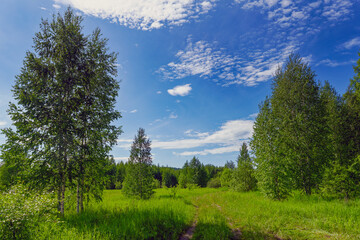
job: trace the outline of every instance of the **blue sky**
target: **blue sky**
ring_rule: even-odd
[[[6,113],[8,102],[12,100],[11,86],[20,70],[26,51],[31,50],[33,36],[39,29],[41,18],[49,19],[55,13],[64,11],[69,4],[84,17],[84,30],[88,35],[98,26],[109,41],[109,49],[118,53],[118,78],[121,87],[116,107],[124,116],[115,124],[123,126],[123,133],[111,153],[117,161],[126,160],[129,155],[129,148],[138,128],[143,127],[152,141],[153,163],[181,168],[193,155],[198,156],[201,162],[220,166],[230,160],[235,161],[243,141],[248,141],[252,134],[252,128],[259,104],[271,91],[271,80],[276,68],[284,62],[291,52],[299,53],[311,66],[321,82],[327,80],[342,94],[346,89],[353,74],[353,66],[358,58],[357,54],[360,48],[360,0],[316,0],[312,1],[298,0],[150,0],[15,0],[2,0],[0,11],[0,127],[8,127],[12,124]],[[4,136],[0,136],[0,143],[4,143]]]

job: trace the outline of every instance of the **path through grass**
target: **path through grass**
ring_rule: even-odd
[[[191,230],[192,239],[281,239],[360,239],[360,201],[345,202],[340,200],[326,201],[314,196],[309,197],[298,195],[286,201],[280,202],[267,199],[257,192],[247,193],[238,193],[220,189],[184,189],[178,190],[175,199],[169,189],[158,189],[154,197],[149,200],[137,200],[125,198],[119,190],[113,190],[105,191],[103,202],[91,204],[83,213],[77,214],[73,211],[68,211],[62,220],[62,224],[57,225],[44,223],[38,230],[39,239],[169,239],[179,239],[192,225],[196,216],[196,226]]]

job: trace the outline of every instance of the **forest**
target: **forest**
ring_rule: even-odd
[[[39,32],[35,33],[33,50],[27,52],[20,73],[16,76],[12,91],[15,102],[9,104],[8,113],[12,121],[12,127],[1,129],[7,140],[0,147],[0,239],[360,239],[360,58],[354,66],[354,77],[350,79],[347,91],[342,96],[326,81],[319,81],[308,63],[297,54],[291,54],[286,62],[273,74],[271,94],[259,105],[259,112],[255,120],[252,139],[242,142],[237,159],[227,161],[224,166],[204,165],[199,157],[195,156],[185,162],[182,168],[156,165],[152,162],[151,141],[141,126],[136,133],[126,162],[116,162],[110,153],[122,131],[121,127],[112,123],[121,118],[121,113],[114,107],[120,86],[116,78],[117,74],[116,65],[117,54],[109,51],[107,39],[102,36],[100,29],[96,29],[87,37],[82,31],[82,17],[77,15],[70,8],[63,14],[54,15],[51,20],[42,20]]]

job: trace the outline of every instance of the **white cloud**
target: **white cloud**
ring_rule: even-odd
[[[125,161],[126,162],[127,161],[129,157],[114,157],[114,159],[116,162]]]
[[[183,133],[187,136],[192,137],[196,137],[203,138],[209,136],[209,133],[207,132],[202,133],[200,132],[195,131],[191,129],[188,130]]]
[[[175,96],[185,96],[189,94],[192,89],[191,84],[187,84],[183,85],[179,85],[175,87],[172,89],[168,89],[167,91],[170,95]]]
[[[0,121],[0,126],[4,126],[7,125],[7,122],[3,121]]]
[[[135,113],[139,110],[135,109],[131,111],[129,112],[131,113]]]
[[[360,37],[356,37],[344,43],[342,46],[347,49],[350,49],[354,47],[360,47]]]
[[[191,138],[178,140],[168,141],[160,141],[154,140],[152,143],[153,148],[170,149],[186,149],[207,146],[205,145],[212,144],[217,144],[229,146],[233,145],[242,141],[248,139],[252,136],[253,126],[253,121],[249,120],[234,120],[224,123],[220,128],[220,129],[210,134],[210,133],[199,134],[195,135]],[[188,130],[186,133],[189,134]]]
[[[254,113],[250,115],[249,114],[249,118],[251,118],[252,119],[257,117],[258,115],[258,113]]]
[[[180,25],[209,11],[214,7],[216,0],[136,0],[104,0],[100,1],[96,0],[53,0],[57,3],[65,5],[69,5],[87,14],[104,19],[109,19],[112,21],[131,28],[135,28],[145,30],[157,29],[165,26]]]
[[[323,60],[322,60],[316,64],[316,66],[323,65],[329,66],[330,67],[334,67],[346,65],[352,64],[357,61],[353,60],[347,61],[342,62],[338,61],[336,61],[329,59],[325,59]]]
[[[353,3],[349,0],[319,0],[314,2],[310,2],[306,0],[299,0],[295,1],[287,0],[283,0],[279,1],[275,0],[260,0],[256,1],[252,0],[234,0],[241,5],[243,9],[254,9],[259,8],[260,11],[268,15],[268,18],[280,26],[286,28],[292,26],[302,26],[305,24],[305,20],[319,19],[321,17],[331,22],[336,22],[346,20],[350,14]]]
[[[196,155],[219,154],[238,151],[242,143],[252,137],[254,120],[246,120],[240,119],[238,120],[233,120],[225,122],[218,130],[211,133],[207,132],[199,132],[192,130],[185,131],[185,135],[189,138],[183,139],[166,141],[152,140],[152,148],[165,149],[188,149],[206,147],[204,150],[194,151],[174,152],[174,154],[183,156]],[[128,139],[119,139],[118,142],[120,148],[129,149],[131,146],[132,140]]]
[[[172,113],[169,115],[169,119],[174,119],[178,118],[178,115],[177,115],[173,113]]]
[[[45,11],[48,10],[44,7],[40,7],[40,9]]]
[[[325,17],[332,21],[337,21],[343,19],[341,18],[345,18],[346,19],[351,10],[352,4],[353,3],[349,0],[331,0],[333,1],[328,0],[324,2],[326,3],[329,2],[329,5],[326,5],[322,14]]]
[[[132,139],[119,139],[118,138],[117,143],[120,148],[128,149],[130,148],[133,141]]]
[[[178,61],[169,63],[158,70],[166,79],[180,79],[185,77],[198,75],[198,76],[206,79],[210,78],[214,81],[219,83],[224,86],[232,84],[241,84],[247,86],[253,86],[261,82],[271,79],[279,65],[283,64],[289,55],[297,50],[296,44],[280,44],[275,48],[259,51],[251,51],[244,56],[249,61],[245,61],[238,56],[233,56],[225,53],[226,49],[215,49],[211,44],[204,41],[199,41],[193,44],[189,38],[188,44],[185,50],[180,50],[176,55]]]
[[[179,153],[174,152],[173,154],[183,156],[192,156],[199,155],[218,154],[222,154],[226,153],[239,151],[239,149],[241,145],[241,144],[239,141],[238,145],[234,145],[223,147],[215,148],[211,149],[207,149],[200,151],[187,151]]]
[[[60,9],[61,7],[61,6],[57,4],[53,4],[52,6],[57,9]]]
[[[159,94],[163,93],[160,91],[155,92],[158,94]]]

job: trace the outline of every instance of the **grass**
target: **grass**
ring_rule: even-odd
[[[327,201],[315,196],[305,196],[297,194],[288,200],[280,202],[267,199],[258,192],[240,193],[219,189],[181,189],[176,192],[176,197],[173,197],[170,189],[157,189],[154,197],[149,200],[137,200],[125,198],[119,190],[108,190],[104,192],[103,201],[99,203],[92,203],[82,214],[77,214],[73,211],[68,211],[60,224],[43,224],[39,226],[37,239],[177,239],[192,223],[196,218],[197,224],[194,232],[193,239],[231,239],[239,236],[241,231],[241,239],[360,239],[360,201],[352,201],[346,202],[339,200]]]
[[[285,239],[360,239],[360,201],[345,202],[340,200],[325,201],[315,196],[305,196],[297,195],[286,201],[279,202],[270,200],[263,197],[259,192],[239,193],[227,191],[203,196],[205,204],[216,206],[231,226],[232,229],[241,229],[243,239],[274,239],[278,238]]]
[[[90,232],[98,239],[178,239],[179,235],[191,224],[195,214],[195,209],[191,203],[180,196],[174,198],[169,196],[170,192],[160,188],[152,199],[148,200],[141,200],[129,199],[123,196],[121,192],[116,190],[109,191],[105,191],[104,196],[104,201],[100,203],[94,203],[80,215],[73,213],[67,214],[64,219],[67,227],[73,229],[78,233],[81,239],[83,234],[85,236]],[[60,237],[63,239],[69,239],[66,234]]]

